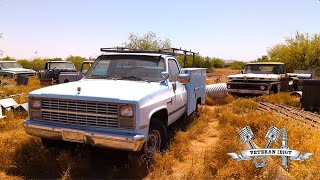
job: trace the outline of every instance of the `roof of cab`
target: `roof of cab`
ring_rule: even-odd
[[[63,63],[67,62],[68,63],[73,63],[70,61],[47,61],[48,64],[48,62],[53,63]]]
[[[18,62],[16,61],[0,61],[0,63],[5,62],[5,63],[12,62]]]
[[[173,57],[172,55],[157,53],[102,53],[103,57],[104,56],[112,55],[110,56],[117,55],[127,55],[142,56],[150,56],[157,57],[161,56],[165,58],[166,57]]]

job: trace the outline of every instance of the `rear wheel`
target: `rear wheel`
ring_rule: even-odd
[[[157,152],[159,152],[165,149],[167,144],[167,135],[166,128],[162,122],[158,119],[156,118],[152,118],[147,139],[144,146],[144,152],[147,157],[152,157],[153,154]]]

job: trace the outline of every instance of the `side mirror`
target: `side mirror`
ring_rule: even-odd
[[[189,74],[179,74],[178,79],[179,82],[183,84],[189,83],[190,82],[190,78]]]
[[[243,72],[245,71],[241,70],[241,74],[245,73]]]
[[[164,81],[168,79],[169,79],[169,72],[165,71],[161,73],[162,76]]]

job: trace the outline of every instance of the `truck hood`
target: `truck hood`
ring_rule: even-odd
[[[19,68],[9,68],[5,69],[2,70],[15,73],[35,73],[35,71],[31,69]]]
[[[231,75],[227,76],[229,80],[251,80],[268,81],[279,81],[280,79],[280,75],[274,74],[238,74],[234,75]]]
[[[134,102],[132,101],[140,102],[157,94],[167,91],[168,87],[165,83],[153,82],[148,83],[148,82],[139,81],[119,80],[93,79],[83,79],[79,81],[56,85],[43,88],[30,92],[28,96],[37,97],[59,98],[64,99],[73,99],[95,101],[123,102]],[[78,93],[77,89],[79,88],[82,90]]]

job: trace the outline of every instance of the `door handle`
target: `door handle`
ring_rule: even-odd
[[[177,88],[177,86],[176,82],[173,82],[172,85],[173,91],[175,92]]]

